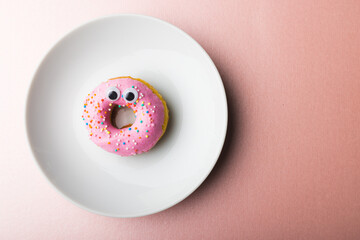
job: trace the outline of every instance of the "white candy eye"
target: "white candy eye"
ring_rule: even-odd
[[[131,103],[135,102],[138,98],[138,92],[133,88],[130,88],[126,89],[123,93],[123,98],[124,98],[126,102]]]
[[[121,95],[120,94],[120,90],[118,88],[114,87],[109,87],[106,91],[106,95],[109,100],[114,101],[118,100]]]

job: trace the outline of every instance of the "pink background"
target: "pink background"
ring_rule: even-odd
[[[26,1],[0,0],[0,65],[2,90],[0,96],[0,239],[205,239],[360,239],[360,1],[356,0],[290,0],[220,1],[130,0],[118,1],[104,0],[44,1],[38,0]],[[131,13],[144,14],[160,18],[178,26],[196,39],[210,55],[219,69],[226,88],[229,104],[229,131],[224,150],[213,172],[200,188],[183,202],[163,212],[146,217],[130,219],[115,219],[92,214],[73,205],[58,194],[46,181],[32,160],[24,135],[24,103],[31,77],[39,61],[56,40],[75,27],[93,18],[116,13]]]

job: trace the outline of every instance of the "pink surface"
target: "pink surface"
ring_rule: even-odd
[[[165,106],[161,99],[146,85],[142,82],[129,77],[122,77],[120,78],[107,80],[95,88],[88,96],[84,96],[84,108],[82,117],[85,126],[89,132],[89,137],[96,145],[109,152],[122,156],[129,156],[149,151],[157,142],[163,134],[163,126],[165,118]],[[134,110],[135,117],[135,121],[131,127],[118,129],[111,125],[111,114],[114,109],[120,107],[128,107]],[[132,89],[138,92],[138,96],[133,103],[127,102],[124,97],[121,97],[127,89]],[[108,89],[112,87],[119,89],[120,98],[112,101],[107,97]]]
[[[309,0],[207,1],[141,1],[135,0],[113,1],[109,0],[39,1],[1,1],[0,2],[0,64],[2,91],[0,98],[1,119],[0,152],[0,239],[205,239],[360,239],[360,17],[360,2],[356,0],[320,1]],[[202,186],[186,200],[166,211],[150,216],[132,219],[115,219],[91,214],[71,204],[52,189],[35,165],[26,145],[23,108],[31,76],[42,56],[57,39],[76,26],[96,17],[117,13],[136,13],[154,16],[174,24],[193,36],[207,51],[219,69],[225,85],[229,102],[229,131],[224,150],[214,170]]]

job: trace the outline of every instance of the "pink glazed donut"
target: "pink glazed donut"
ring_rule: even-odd
[[[90,139],[97,145],[109,152],[124,156],[139,154],[149,151],[160,139],[166,130],[169,117],[168,110],[165,100],[162,97],[152,86],[143,80],[130,77],[119,77],[110,79],[96,87],[86,98],[84,102],[84,108],[82,117],[89,132]],[[135,121],[132,125],[119,129],[112,123],[112,114],[116,108],[122,108],[127,107],[132,109],[135,115]]]

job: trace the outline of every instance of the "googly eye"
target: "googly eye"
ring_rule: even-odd
[[[126,102],[131,103],[135,102],[138,98],[138,92],[133,88],[129,88],[125,90],[123,94],[123,98],[124,98]]]
[[[120,94],[120,90],[118,88],[114,87],[109,87],[106,92],[106,95],[109,100],[114,101],[118,100],[121,95]]]

